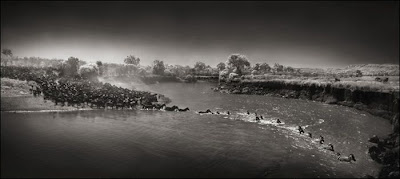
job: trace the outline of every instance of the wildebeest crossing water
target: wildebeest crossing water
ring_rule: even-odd
[[[341,106],[327,105],[316,102],[260,96],[222,94],[214,92],[210,89],[216,84],[204,83],[162,83],[149,86],[154,92],[164,94],[172,99],[170,106],[189,107],[191,111],[181,112],[172,112],[153,110],[113,110],[97,109],[90,111],[53,112],[35,113],[1,113],[1,159],[2,176],[32,177],[73,177],[244,177],[360,177],[378,172],[379,166],[366,154],[369,144],[367,139],[373,135],[381,136],[390,133],[390,125],[388,121],[358,110]],[[326,142],[334,144],[335,152],[323,149],[318,140],[321,134]],[[336,151],[343,156],[354,154],[356,160],[351,163],[339,161]],[[208,109],[221,114],[199,114],[195,111],[204,111]],[[264,117],[258,121],[255,120],[255,113]],[[305,132],[299,135],[298,126],[302,126]],[[275,123],[278,117],[282,123]],[[308,132],[312,133],[313,139],[309,137]],[[225,114],[230,110],[230,115]]]

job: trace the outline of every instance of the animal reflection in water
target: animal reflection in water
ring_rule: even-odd
[[[196,113],[201,114],[208,114],[223,115],[229,115],[232,114],[228,111],[225,113],[217,111],[215,113],[213,112],[209,109],[205,110],[207,111],[199,111]]]
[[[334,152],[335,151],[334,148],[333,144],[329,143],[326,146],[324,137],[321,135],[319,135],[319,139],[317,139],[317,140],[320,145],[320,146],[322,149]],[[339,161],[346,162],[356,161],[356,160],[353,154],[351,154],[348,156],[341,156],[341,154],[340,153],[336,153],[337,156]],[[311,132],[307,132],[307,134],[302,126],[298,126],[297,129],[298,130],[300,135],[304,134],[308,136],[309,138],[313,138],[312,134]],[[253,113],[255,114],[255,121],[259,122],[264,117],[261,115],[256,114],[258,113]],[[202,114],[214,114],[209,108],[205,111],[200,111],[197,113]],[[282,123],[280,119],[278,118],[277,117],[276,122],[277,124],[281,124]],[[247,109],[246,113],[247,115],[251,115],[251,114]],[[216,114],[222,114],[218,111],[217,110],[215,114]],[[229,115],[230,113],[228,110],[227,114]]]

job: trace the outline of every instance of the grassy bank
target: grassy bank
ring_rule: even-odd
[[[399,83],[399,76],[372,76],[354,77],[340,78],[340,81],[335,81],[335,78],[325,77],[298,77],[290,75],[244,75],[240,80],[240,82],[253,83],[260,83],[264,82],[273,81],[281,82],[287,84],[306,85],[310,86],[311,85],[315,85],[319,87],[322,87],[330,85],[337,88],[344,88],[352,90],[358,90],[369,91],[376,92],[374,91],[389,92],[395,92],[400,90]],[[375,80],[376,77],[383,78],[388,78],[388,82],[380,82]]]
[[[29,92],[30,86],[29,86],[27,81],[22,81],[13,79],[5,78],[1,78],[1,97],[9,97],[28,96],[32,96]]]

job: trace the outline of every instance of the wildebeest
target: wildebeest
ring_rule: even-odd
[[[341,154],[339,153],[337,153],[338,159],[339,161],[350,162],[353,160],[356,161],[356,160],[353,154],[351,154],[348,156],[341,156]]]
[[[333,145],[329,143],[328,145],[322,144],[322,148],[327,150],[334,151],[334,149]]]
[[[377,77],[376,76],[375,81],[381,82],[385,82],[383,83],[388,82],[389,78],[385,77],[387,78],[383,78]]]
[[[200,111],[197,113],[212,113],[210,109],[205,110],[207,111]]]
[[[187,106],[186,108],[182,109],[177,109],[181,112],[182,112],[190,110]]]
[[[300,126],[298,126],[298,129],[300,134],[304,133],[304,131],[302,127]]]

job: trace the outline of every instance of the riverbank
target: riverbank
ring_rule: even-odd
[[[338,104],[366,111],[374,115],[388,119],[392,119],[399,111],[399,89],[392,86],[386,86],[382,84],[369,85],[365,83],[341,81],[341,82],[314,80],[290,79],[283,79],[261,80],[236,79],[229,82],[220,82],[218,87],[213,90],[225,93],[236,94],[263,95],[280,97],[310,100],[322,102],[329,104]]]
[[[201,76],[193,75],[195,76],[190,75],[185,77],[167,76],[157,75],[153,75],[149,76],[141,76],[140,79],[143,82],[147,84],[152,84],[166,82],[175,82],[190,83],[200,81],[214,82],[218,82],[218,76]]]
[[[223,93],[238,94],[263,95],[288,98],[302,99],[323,102],[329,104],[334,104],[346,106],[369,112],[373,115],[381,117],[390,120],[393,133],[388,136],[381,136],[381,142],[378,146],[374,145],[369,148],[369,153],[372,159],[383,165],[382,169],[379,174],[379,178],[393,177],[395,178],[399,176],[399,162],[398,158],[399,154],[399,98],[398,81],[390,84],[391,85],[370,81],[367,82],[363,81],[359,82],[355,81],[331,81],[292,79],[248,80],[250,79],[234,79],[228,82],[222,81],[214,91],[218,91]]]
[[[29,90],[30,88],[27,81],[24,81],[6,78],[1,78],[1,112],[42,112],[49,111],[47,112],[56,111],[64,111],[87,110],[91,110],[91,108],[85,107],[78,107],[80,108],[69,106],[63,106],[55,105],[53,101],[46,100],[41,96],[34,97]]]

